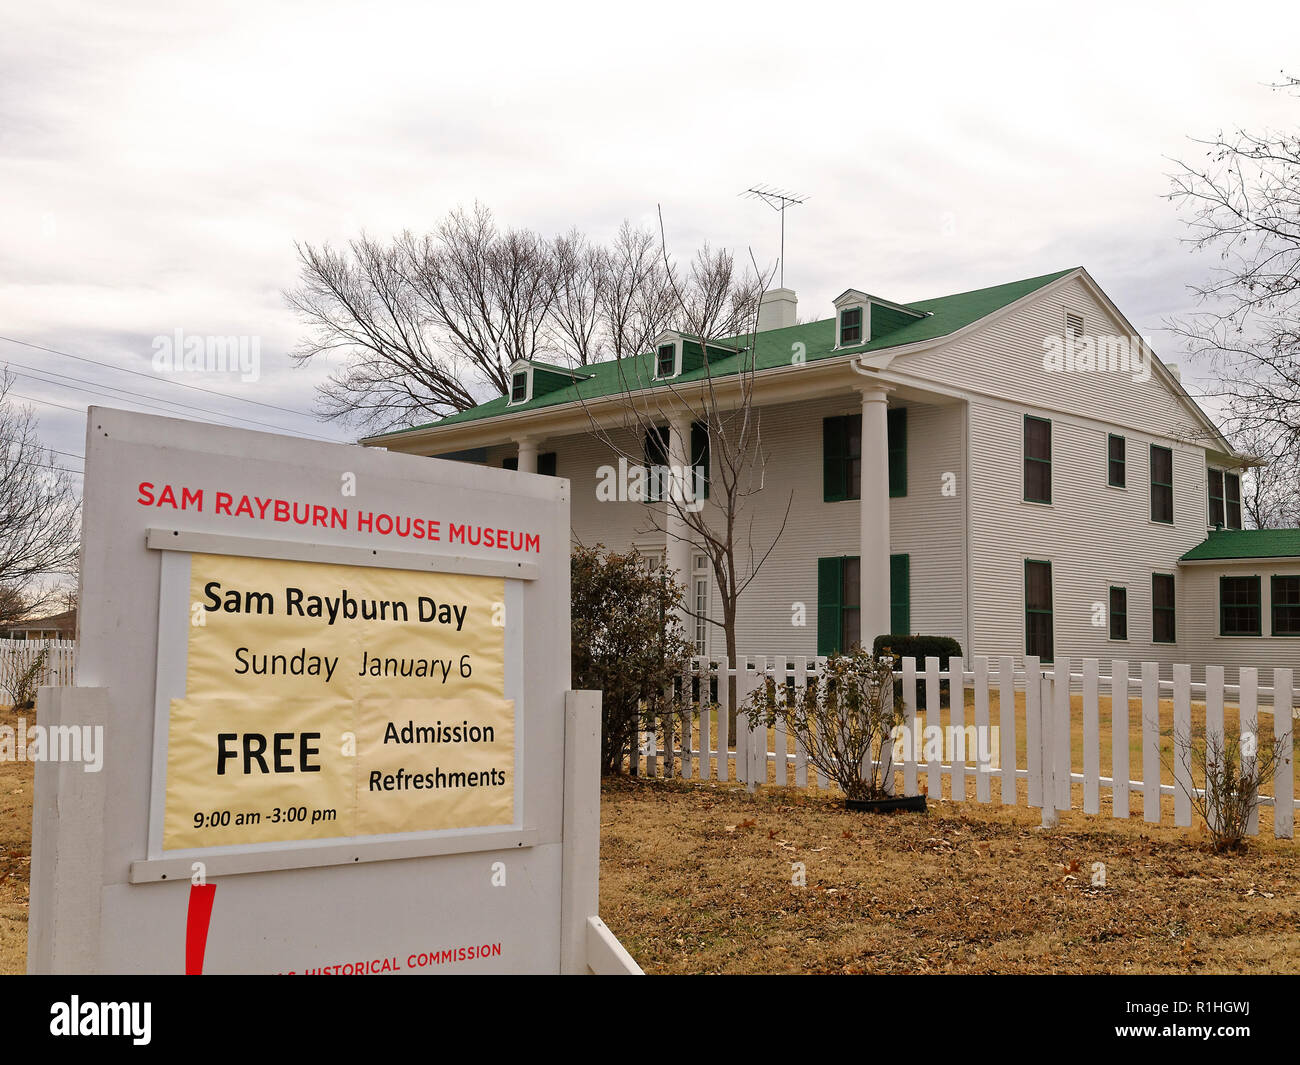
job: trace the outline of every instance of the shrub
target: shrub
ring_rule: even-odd
[[[1237,851],[1244,847],[1251,818],[1258,808],[1260,789],[1266,786],[1284,764],[1284,753],[1290,745],[1278,741],[1270,734],[1247,733],[1239,737],[1223,732],[1208,732],[1203,724],[1197,723],[1188,731],[1174,734],[1175,757],[1192,783],[1188,789],[1175,774],[1175,779],[1207,826],[1214,850],[1220,852]],[[1205,781],[1203,790],[1196,787],[1197,779]],[[1171,764],[1162,756],[1163,764]]]
[[[650,571],[644,557],[634,552],[619,554],[597,545],[593,548],[577,547],[571,556],[572,682],[575,688],[602,690],[602,774],[618,773],[624,753],[636,742],[642,724],[651,729],[671,711],[669,693],[687,666],[693,648],[684,638],[678,610],[684,594],[681,586],[662,571]]]
[[[42,647],[27,665],[23,667],[18,651],[12,651],[4,657],[3,676],[0,676],[0,686],[9,697],[13,709],[18,710],[30,709],[34,706],[37,690],[45,676],[49,653],[48,648]]]
[[[892,777],[893,731],[902,721],[901,706],[893,691],[893,661],[856,648],[852,653],[829,656],[822,676],[809,678],[806,686],[791,689],[778,685],[771,676],[753,692],[743,709],[754,726],[771,727],[780,719],[806,751],[807,761],[839,786],[848,799],[876,799],[888,794],[884,785]]]
[[[892,654],[895,669],[900,669],[903,658],[913,658],[917,660],[918,672],[923,671],[926,657],[938,657],[940,670],[947,670],[951,656],[962,656],[962,650],[958,641],[950,637],[898,634],[876,636],[873,645],[873,653],[878,656],[886,654]],[[917,709],[926,709],[926,692],[924,683],[917,685]],[[941,681],[941,704],[947,704],[948,681]],[[900,679],[895,686],[895,695],[901,698],[902,684]]]

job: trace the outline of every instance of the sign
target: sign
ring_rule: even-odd
[[[569,692],[569,482],[481,466],[92,408],[87,431],[78,687],[42,689],[39,711],[43,723],[105,727],[102,772],[56,762],[37,769],[29,940],[29,972],[345,973],[635,971],[635,965],[595,916],[599,818],[599,694]]]
[[[164,849],[508,825],[513,821],[514,704],[504,697],[504,579],[210,555],[192,555],[186,685],[187,697],[170,701]]]

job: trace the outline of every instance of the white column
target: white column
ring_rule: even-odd
[[[670,477],[664,493],[667,498],[678,500],[678,505],[666,502],[666,561],[668,569],[677,571],[679,582],[689,589],[690,571],[690,557],[689,528],[681,513],[681,503],[688,503],[693,489],[684,483],[690,466],[689,448],[691,424],[688,418],[677,418],[669,423],[668,458]]]
[[[860,521],[860,612],[862,645],[869,649],[876,636],[890,632],[890,518],[888,472],[887,389],[877,386],[861,388],[862,410]]]
[[[521,437],[516,440],[518,447],[518,460],[517,467],[519,472],[537,473],[538,453],[538,440],[533,437]]]

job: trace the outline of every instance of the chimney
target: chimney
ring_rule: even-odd
[[[757,328],[759,332],[796,325],[797,297],[793,290],[786,288],[775,288],[765,292],[761,299],[758,314]]]

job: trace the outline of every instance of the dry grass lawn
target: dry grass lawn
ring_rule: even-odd
[[[1036,810],[932,801],[929,814],[872,815],[847,812],[828,797],[796,789],[770,788],[753,797],[733,784],[623,779],[607,780],[602,795],[601,916],[643,967],[650,973],[1043,973],[1300,972],[1300,879],[1294,843],[1260,835],[1241,856],[1214,856],[1198,832],[1065,813],[1058,831],[1041,834]],[[791,883],[796,862],[806,869],[806,887]],[[1105,887],[1093,884],[1093,866],[1105,865]]]

